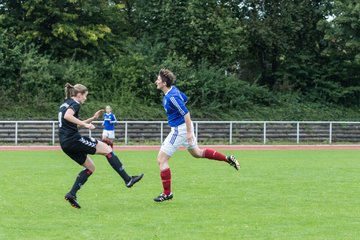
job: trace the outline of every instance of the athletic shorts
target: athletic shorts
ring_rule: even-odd
[[[104,138],[115,139],[115,131],[113,130],[103,130],[102,136],[103,140]]]
[[[98,142],[96,139],[87,137],[85,136],[81,136],[81,137],[73,141],[60,144],[63,151],[72,159],[80,165],[83,165],[85,162],[88,154],[92,154],[91,155],[95,154],[96,150],[96,146]]]
[[[162,144],[160,151],[165,152],[168,156],[172,156],[180,146],[184,146],[188,149],[192,149],[196,147],[197,145],[197,140],[194,134],[194,129],[192,126],[192,132],[194,137],[193,142],[191,145],[189,145],[186,136],[186,125],[185,123],[173,128],[172,126],[171,131]]]

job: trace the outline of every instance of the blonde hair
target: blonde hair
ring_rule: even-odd
[[[159,72],[159,76],[160,76],[162,81],[167,83],[167,87],[171,87],[174,82],[176,79],[176,77],[170,70],[166,69],[161,69]]]
[[[65,99],[71,98],[72,97],[77,96],[78,93],[82,93],[83,94],[87,92],[88,92],[88,90],[84,85],[80,84],[71,85],[70,83],[66,83],[65,86]]]

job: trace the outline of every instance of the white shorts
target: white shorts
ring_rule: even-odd
[[[113,130],[103,130],[102,136],[103,140],[104,138],[115,139],[115,131]]]
[[[185,123],[175,127],[171,127],[171,131],[162,144],[160,151],[165,152],[168,156],[172,156],[180,146],[184,146],[188,149],[192,149],[196,147],[197,145],[197,140],[194,134],[194,129],[192,126],[192,132],[194,137],[193,142],[191,145],[188,142],[186,136],[187,132],[186,131],[186,125]]]

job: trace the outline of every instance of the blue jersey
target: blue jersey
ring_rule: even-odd
[[[167,92],[163,98],[163,105],[167,115],[168,119],[168,123],[171,127],[175,127],[185,123],[184,117],[188,112],[188,110],[185,105],[188,99],[188,97],[174,86],[172,86],[168,92]]]
[[[104,126],[104,130],[111,131],[113,131],[115,127],[115,123],[117,122],[115,115],[113,113],[107,114],[109,113],[104,113],[104,120],[103,122]]]

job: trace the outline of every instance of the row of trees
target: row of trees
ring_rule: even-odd
[[[323,109],[336,106],[352,107],[360,103],[360,3],[349,0],[336,1],[316,0],[226,0],[211,1],[207,0],[125,0],[88,0],[0,0],[0,100],[3,104],[4,117],[17,117],[9,113],[13,107],[45,111],[44,117],[55,117],[56,107],[63,97],[62,87],[67,82],[80,82],[90,87],[89,111],[101,104],[110,103],[117,106],[129,118],[161,118],[160,95],[152,84],[160,67],[169,67],[178,75],[177,85],[190,96],[189,107],[196,107],[195,118],[213,118],[215,114],[221,118],[252,118],[277,109],[304,109],[308,106]],[[305,115],[287,111],[290,115],[274,113],[273,116],[289,119]]]

